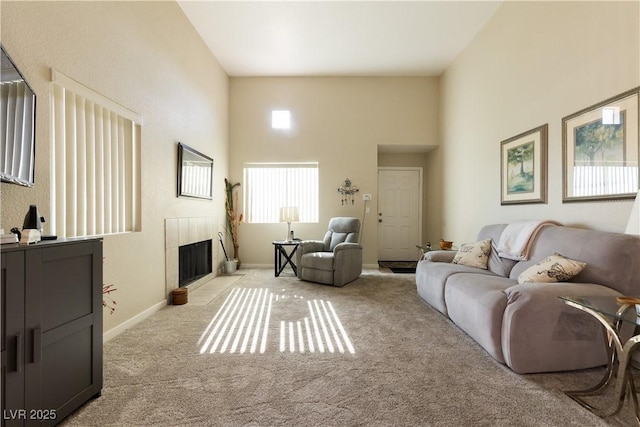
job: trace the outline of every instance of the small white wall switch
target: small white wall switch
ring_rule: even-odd
[[[370,214],[370,207],[367,206],[365,210],[366,214]]]
[[[363,201],[371,201],[372,197],[371,199],[371,194],[363,194]]]

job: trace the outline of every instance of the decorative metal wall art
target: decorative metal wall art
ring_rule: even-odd
[[[341,204],[346,205],[351,204],[352,206],[355,202],[354,198],[354,194],[360,190],[356,186],[352,185],[352,183],[349,178],[346,178],[343,184],[339,187],[337,191],[341,194]]]

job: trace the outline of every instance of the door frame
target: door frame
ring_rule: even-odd
[[[400,171],[418,171],[418,230],[419,240],[418,244],[423,245],[422,239],[423,239],[422,233],[423,227],[423,190],[424,186],[423,177],[423,167],[417,166],[378,166],[377,181],[377,185],[379,182],[379,172],[391,170]],[[376,222],[376,232],[377,236],[376,249],[376,257],[379,261],[379,255],[380,233],[378,233],[378,225]],[[380,193],[378,187],[378,192],[377,196],[378,200],[376,212],[376,220],[377,222],[380,204]]]

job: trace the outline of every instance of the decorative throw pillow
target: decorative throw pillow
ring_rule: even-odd
[[[483,269],[487,269],[487,264],[491,250],[491,239],[484,240],[473,243],[468,243],[462,244],[451,263],[474,267]]]
[[[534,265],[522,272],[518,278],[518,283],[544,283],[563,282],[570,279],[582,271],[587,263],[570,259],[556,253],[546,257]]]

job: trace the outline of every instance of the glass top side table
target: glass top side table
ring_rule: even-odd
[[[632,353],[640,343],[640,335],[633,336],[625,341],[620,334],[623,323],[629,323],[635,326],[640,325],[640,317],[637,312],[635,301],[620,299],[614,296],[591,296],[587,297],[569,296],[559,296],[563,303],[588,313],[600,322],[606,331],[605,343],[607,347],[608,361],[604,377],[597,385],[585,390],[565,391],[567,395],[582,406],[599,416],[604,417],[614,415],[620,411],[623,405],[628,390],[634,406],[636,420],[640,425],[640,412],[633,377],[629,371]],[[609,386],[614,375],[614,371],[617,372],[615,394],[617,402],[615,407],[607,409],[597,408],[584,401],[580,396],[592,396],[600,394]]]

